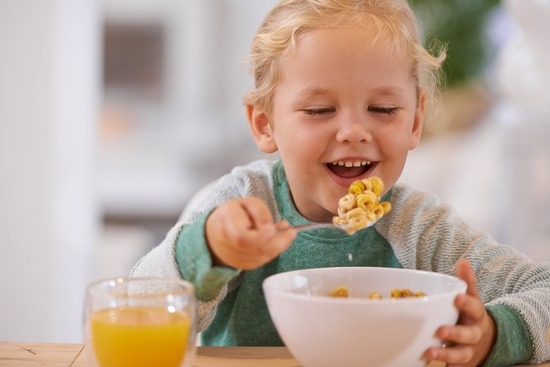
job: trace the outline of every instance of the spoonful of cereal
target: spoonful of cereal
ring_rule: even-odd
[[[368,178],[354,181],[350,186],[347,194],[340,199],[338,205],[338,216],[333,217],[333,224],[342,227],[350,235],[361,229],[371,226],[375,223],[391,210],[391,203],[388,201],[380,202],[381,195],[384,190],[384,186],[383,181],[378,177],[374,176]]]
[[[349,236],[360,230],[366,228],[374,224],[391,210],[391,203],[387,201],[380,202],[381,195],[384,190],[384,185],[382,180],[378,177],[371,177],[354,181],[350,186],[347,194],[340,199],[338,205],[338,216],[333,217],[332,223],[312,223],[293,227],[298,231],[310,230],[322,228],[333,228],[345,231]]]

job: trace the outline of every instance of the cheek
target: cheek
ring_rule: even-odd
[[[281,132],[282,128],[278,130],[273,133],[273,137],[276,144],[280,153],[283,154],[287,151],[292,151],[296,149],[298,145],[298,138],[294,135],[289,133],[288,128],[286,128],[286,131]]]
[[[388,153],[396,154],[397,155],[405,153],[412,149],[416,146],[418,142],[418,138],[412,132],[412,126],[402,124],[398,126],[396,124],[395,128],[386,130],[382,137],[380,143]]]
[[[289,126],[285,126],[282,130],[275,133],[274,137],[280,150],[290,151],[301,156],[312,154],[318,150],[321,145],[320,140],[317,133],[311,129],[292,128]]]
[[[379,144],[386,155],[391,156],[396,156],[401,155],[409,150],[410,136],[406,135],[399,131],[395,131],[394,133],[385,134]]]

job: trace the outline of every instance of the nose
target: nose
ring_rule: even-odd
[[[345,115],[347,116],[341,116],[341,120],[338,121],[339,127],[336,136],[336,140],[340,143],[349,143],[353,144],[360,143],[367,143],[372,141],[372,135],[370,131],[368,122],[363,118],[359,116]]]

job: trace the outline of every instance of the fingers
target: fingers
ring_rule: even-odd
[[[476,276],[470,265],[469,261],[465,259],[461,259],[457,264],[457,277],[463,280],[467,283],[467,294],[458,295],[455,300],[455,305],[459,311],[460,315],[458,323],[463,324],[471,324],[480,322],[485,315],[486,311],[484,306],[480,299],[480,296],[477,287],[477,281]]]
[[[295,233],[291,231],[286,231],[278,232],[274,235],[270,237],[264,236],[255,230],[237,235],[238,237],[221,238],[215,242],[210,240],[209,245],[212,253],[219,259],[221,264],[238,269],[247,270],[254,269],[272,260],[278,256],[290,246],[295,237]]]
[[[475,366],[485,359],[492,347],[495,327],[494,323],[488,314],[479,295],[476,276],[468,260],[462,258],[457,264],[456,275],[467,283],[467,292],[459,295],[455,299],[455,305],[459,313],[458,324],[453,326],[442,326],[436,333],[436,337],[445,342],[447,347],[429,348],[425,354],[426,360],[439,360],[445,362],[448,367],[467,366],[465,367]]]
[[[470,366],[475,354],[475,350],[474,346],[481,338],[481,329],[473,326],[465,326],[459,325],[457,326],[444,326],[438,329],[436,336],[444,342],[444,346],[435,348],[428,349],[425,354],[426,359],[431,360],[436,360],[445,362],[447,367],[455,366]]]
[[[469,364],[472,359],[474,355],[474,351],[472,347],[464,345],[460,345],[458,346],[450,347],[430,348],[425,354],[425,358],[430,361],[434,361],[435,360],[445,362],[446,367],[463,366],[469,366],[472,364]]]
[[[436,336],[447,343],[451,343],[452,345],[467,344],[474,344],[478,343],[481,339],[482,335],[482,329],[478,326],[469,326],[458,325],[456,326],[444,326],[438,329]]]
[[[278,231],[282,231],[287,229],[291,227],[290,226],[288,222],[284,220],[282,220],[276,224],[276,227]]]
[[[224,262],[233,267],[244,270],[254,269],[274,259],[287,249],[292,243],[295,237],[294,231],[280,231],[269,237],[256,233],[250,233],[239,238],[239,242],[230,242],[225,244],[224,251],[226,255]]]
[[[250,228],[262,230],[267,235],[271,235],[275,234],[276,230],[274,223],[273,217],[271,212],[265,203],[257,198],[252,197],[248,198],[244,198],[237,203],[241,206],[241,209],[245,211],[250,221]]]
[[[230,226],[233,238],[238,248],[245,252],[253,254],[278,254],[290,244],[295,235],[289,231],[282,231],[281,228],[289,227],[286,222],[275,223],[271,212],[265,203],[259,199],[255,198],[244,198],[238,201],[239,206],[234,210],[242,210],[244,213],[237,214],[233,217],[228,218],[228,222],[232,222],[235,218],[240,218],[240,221],[237,219],[235,226]]]
[[[463,294],[457,296],[455,300],[455,305],[459,312],[459,318],[458,323],[468,325],[479,322],[485,317],[486,311],[484,306],[480,299],[476,297],[472,296],[468,294]]]
[[[271,213],[265,204],[260,200],[256,198],[244,198],[231,201],[216,209],[211,215],[216,216],[215,220],[219,221],[222,226],[218,228],[226,230],[228,235],[237,238],[243,234],[245,234],[249,231],[256,231],[260,230],[268,234],[274,234],[276,229],[273,224],[273,219]]]
[[[458,261],[456,273],[457,277],[463,280],[467,283],[467,293],[474,297],[479,298],[479,294],[477,288],[477,281],[475,273],[472,268],[470,262],[466,259],[462,259]]]
[[[243,198],[228,202],[214,210],[206,222],[206,235],[208,244],[216,264],[229,266],[244,270],[253,269],[270,261],[289,247],[296,236],[296,231],[281,230],[288,227],[288,222],[275,223],[268,207],[264,202],[256,198]]]

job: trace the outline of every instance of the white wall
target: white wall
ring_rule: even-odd
[[[96,139],[95,129],[99,91],[99,35],[98,6],[94,0],[2,0],[0,4],[0,137],[0,307],[0,340],[73,342],[81,340],[81,313],[84,287],[94,276],[95,241],[97,236],[98,218],[95,199],[94,158]]]
[[[100,193],[102,203],[111,216],[176,216],[194,192],[205,183],[229,171],[234,165],[249,161],[260,154],[249,133],[241,98],[253,83],[243,62],[251,45],[252,39],[266,12],[275,4],[276,0],[202,0],[198,1],[164,0],[145,0],[137,3],[133,0],[102,0],[103,14],[108,21],[122,24],[131,23],[160,23],[166,27],[166,89],[161,101],[145,99],[107,90],[105,97],[106,105],[123,111],[130,121],[116,142],[111,141],[101,146]]]

